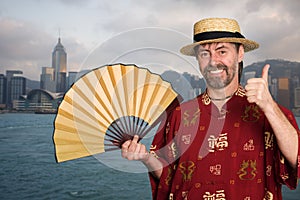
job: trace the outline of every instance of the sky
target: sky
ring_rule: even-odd
[[[198,73],[198,68],[195,59],[191,57],[180,55],[179,50],[182,46],[192,43],[193,24],[202,18],[213,17],[219,17],[234,18],[239,22],[242,33],[246,38],[256,41],[260,44],[260,49],[245,54],[245,65],[270,59],[281,59],[300,62],[300,1],[296,0],[239,0],[212,0],[208,1],[196,0],[115,0],[25,0],[0,0],[0,74],[5,74],[5,70],[22,70],[24,77],[38,81],[43,67],[51,67],[52,63],[51,56],[59,36],[67,54],[67,65],[68,71],[79,71],[118,62],[135,64],[142,67],[151,68],[158,73],[164,69],[173,69],[179,71],[187,71],[193,73]]]

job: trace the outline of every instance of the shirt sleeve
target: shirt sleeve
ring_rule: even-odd
[[[297,131],[298,135],[298,164],[295,170],[284,157],[280,151],[278,147],[277,149],[278,149],[275,153],[275,168],[277,176],[277,179],[279,183],[284,184],[291,189],[296,189],[298,181],[298,178],[300,178],[300,132],[295,118],[291,112],[287,109],[281,106],[280,105],[281,111],[285,114],[287,118]]]
[[[149,177],[152,190],[152,195],[153,199],[158,200],[162,199],[163,200],[168,199],[171,187],[171,180],[173,176],[174,170],[176,166],[176,158],[175,153],[176,149],[174,146],[175,144],[173,138],[174,138],[176,119],[174,111],[168,118],[165,122],[162,122],[154,138],[150,148],[150,153],[154,155],[163,165],[163,169],[160,180],[153,176],[151,172],[149,172]]]

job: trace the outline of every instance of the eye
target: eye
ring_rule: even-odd
[[[219,54],[222,56],[226,55],[227,51],[223,50],[221,50],[220,49]]]
[[[201,59],[209,58],[210,57],[210,53],[207,51],[200,51],[202,52],[198,52],[200,53],[198,54]]]

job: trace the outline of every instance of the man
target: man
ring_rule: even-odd
[[[297,180],[300,175],[299,132],[296,122],[291,112],[276,103],[272,98],[268,88],[268,75],[269,65],[264,66],[261,77],[249,79],[244,89],[239,83],[239,63],[243,61],[244,53],[256,49],[259,45],[255,42],[244,38],[240,31],[239,25],[235,20],[222,18],[209,18],[197,22],[194,26],[194,43],[181,48],[181,53],[197,58],[201,72],[206,81],[207,88],[205,92],[196,98],[180,105],[172,112],[161,126],[153,141],[149,154],[144,145],[137,142],[137,136],[122,145],[122,156],[130,160],[140,160],[149,168],[153,199],[203,199],[208,200],[217,199],[221,200],[226,199],[252,200],[265,199],[281,199],[281,184],[285,184],[292,189],[296,188]]]

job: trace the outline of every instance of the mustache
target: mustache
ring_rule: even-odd
[[[227,73],[228,69],[228,66],[222,64],[218,64],[214,66],[212,65],[208,65],[205,69],[204,71],[207,72],[219,70],[225,70]]]

